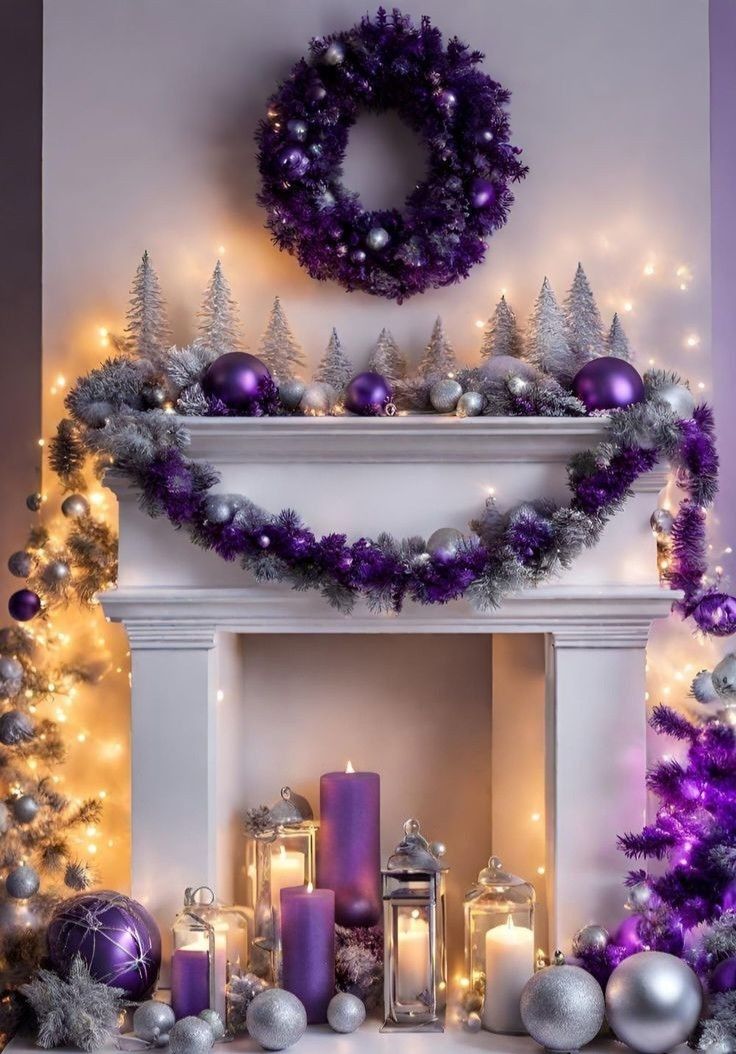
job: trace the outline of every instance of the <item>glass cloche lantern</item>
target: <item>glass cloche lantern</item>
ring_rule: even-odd
[[[464,901],[466,970],[469,981],[469,995],[471,999],[482,998],[481,1017],[484,1029],[494,1032],[508,1034],[524,1034],[520,1013],[520,999],[523,988],[535,970],[534,921],[535,892],[531,884],[505,871],[498,857],[491,857],[487,867],[480,872],[477,883],[470,889]]]
[[[171,987],[171,1004],[176,1018],[196,1016],[205,1009],[214,1009],[226,1022],[226,993],[228,977],[227,947],[228,933],[227,910],[216,903],[214,893],[208,886],[185,890],[183,908],[176,918],[172,932]]]
[[[419,823],[411,818],[404,825],[404,836],[383,871],[384,937],[384,997],[385,1019],[383,1030],[442,1031],[447,986],[445,876],[448,869],[441,861],[445,847],[437,843],[429,844],[421,834]]]

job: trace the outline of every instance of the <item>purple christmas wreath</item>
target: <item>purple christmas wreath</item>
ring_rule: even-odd
[[[441,33],[424,16],[418,27],[396,9],[390,15],[381,7],[373,20],[367,17],[347,31],[312,41],[309,59],[301,58],[274,96],[256,134],[262,187],[259,200],[268,213],[267,224],[277,245],[295,255],[312,277],[401,302],[414,294],[456,282],[484,257],[487,238],[505,223],[513,198],[509,184],[523,178],[528,170],[519,159],[520,149],[509,144],[509,122],[505,107],[511,94],[478,68],[484,56],[452,37],[445,47]],[[364,210],[357,195],[341,185],[341,171],[350,129],[362,111],[379,113],[392,109],[417,133],[428,150],[427,176],[409,195],[402,209]]]

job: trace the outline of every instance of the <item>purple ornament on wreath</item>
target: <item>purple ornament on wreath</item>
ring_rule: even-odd
[[[380,374],[372,372],[363,372],[354,377],[349,383],[345,395],[345,407],[351,413],[363,416],[379,416],[385,414],[386,410],[392,399],[392,389],[384,377]]]
[[[22,589],[13,593],[8,600],[8,610],[10,615],[14,620],[23,622],[29,621],[38,615],[41,610],[41,600],[38,594],[32,590],[26,589]]]
[[[156,922],[141,904],[119,893],[111,891],[99,891],[92,893],[82,893],[65,901],[55,910],[47,930],[48,951],[53,968],[62,974],[67,971],[76,954],[80,955],[94,979],[107,985],[124,988],[126,997],[137,1001],[146,998],[156,984],[161,964],[161,938]]]
[[[632,914],[623,920],[616,931],[613,940],[614,943],[624,948],[629,955],[644,950],[646,945],[641,935],[640,926],[643,921],[640,915]]]
[[[602,356],[591,360],[580,369],[573,380],[572,388],[573,394],[582,401],[589,413],[623,408],[644,400],[645,396],[644,382],[635,368],[624,360],[611,356]]]
[[[726,637],[736,632],[736,597],[721,593],[715,593],[706,596],[699,602],[692,613],[695,621],[701,631],[709,635],[720,637]]]
[[[273,384],[270,372],[263,362],[254,356],[245,352],[230,352],[220,356],[207,368],[201,379],[202,390],[208,399],[222,403],[228,410],[248,415],[252,414],[258,407],[261,399],[268,394]]]
[[[719,963],[712,971],[708,986],[711,993],[723,993],[733,991],[736,987],[736,958],[732,957]]]

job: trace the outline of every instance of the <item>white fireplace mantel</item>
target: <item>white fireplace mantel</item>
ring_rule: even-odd
[[[595,919],[608,924],[620,915],[622,862],[616,850],[615,834],[642,825],[646,803],[645,649],[651,622],[668,614],[674,594],[660,589],[649,517],[667,477],[658,469],[638,480],[630,501],[607,526],[601,541],[550,584],[507,598],[497,610],[478,613],[466,600],[427,608],[408,602],[401,615],[372,613],[360,602],[350,617],[334,612],[319,595],[253,581],[243,569],[197,548],[166,522],[145,516],[124,479],[111,472],[108,482],[120,502],[120,563],[118,587],[101,596],[108,617],[124,623],[130,639],[133,673],[132,889],[168,927],[182,889],[196,879],[226,891],[233,850],[232,832],[239,803],[229,796],[222,746],[236,736],[238,687],[234,680],[233,643],[240,634],[536,634],[545,637],[545,687],[539,700],[546,760],[536,776],[546,793],[546,881],[550,915],[549,947],[566,943],[579,926]],[[602,440],[605,419],[464,419],[421,415],[391,418],[189,419],[192,457],[214,463],[222,478],[221,491],[243,493],[270,512],[293,506],[316,533],[342,531],[352,538],[388,530],[398,536],[427,535],[440,526],[467,527],[492,490],[501,508],[540,496],[566,501],[566,460]],[[515,762],[514,725],[507,716],[521,687],[508,649],[493,647],[493,830],[487,834],[495,850],[508,841],[513,859]],[[242,744],[242,765],[253,747]],[[161,751],[162,728],[167,730],[167,748]]]

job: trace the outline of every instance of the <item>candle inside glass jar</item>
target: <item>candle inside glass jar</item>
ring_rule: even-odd
[[[288,850],[282,845],[271,853],[270,866],[270,882],[271,904],[275,915],[279,915],[281,902],[281,889],[304,885],[305,880],[305,856],[303,852]]]
[[[429,959],[430,945],[428,921],[416,909],[409,913],[402,914],[398,920],[397,979],[397,989],[396,993],[398,1001],[405,1004],[418,1002],[423,993],[428,990],[430,982],[430,964]]]
[[[506,923],[487,930],[485,938],[486,983],[482,1019],[484,1028],[493,1032],[519,1034],[525,1031],[521,1020],[520,1003],[522,990],[534,972],[534,935],[530,928],[514,925],[513,918],[509,914]]]

